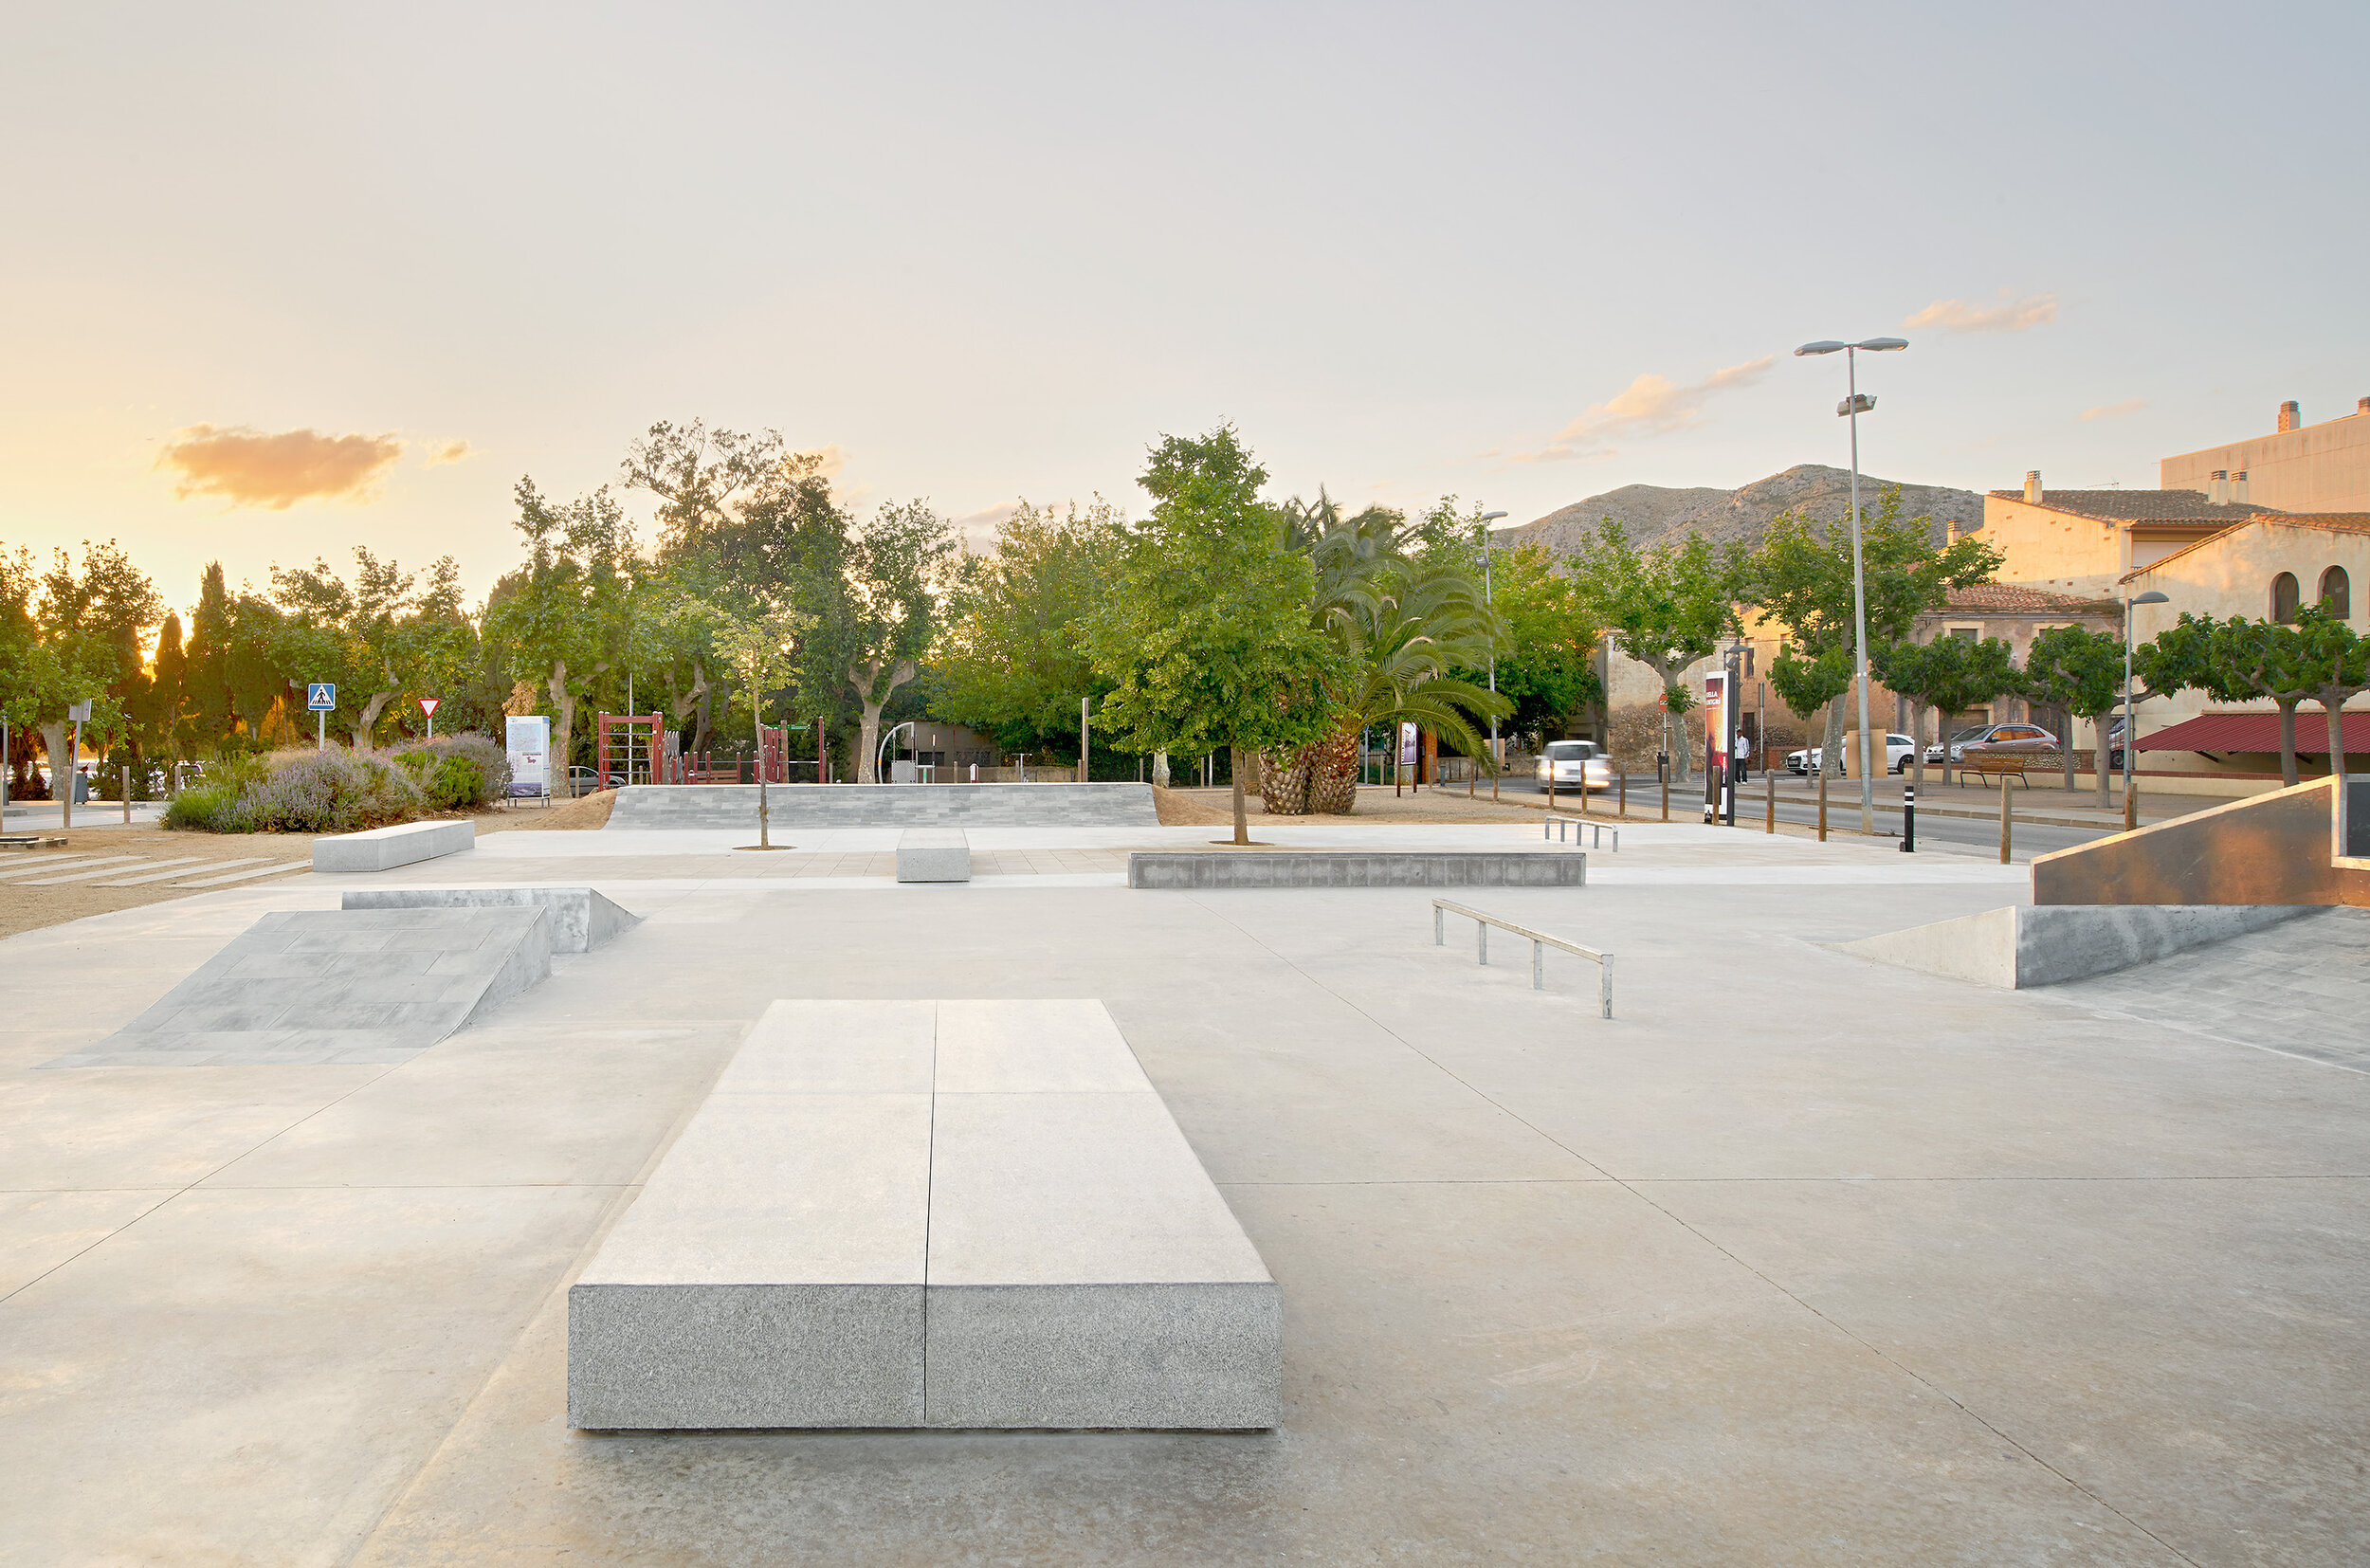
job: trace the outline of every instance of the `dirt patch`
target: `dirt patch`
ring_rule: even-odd
[[[524,805],[477,816],[478,832],[541,830],[572,831],[599,830],[606,826],[618,794],[613,791],[605,791],[572,801],[560,802],[545,807]]]
[[[1200,797],[1214,794],[1231,803],[1231,791],[1189,791],[1154,785],[1153,789],[1158,821],[1165,826],[1232,824],[1231,803],[1219,805]],[[1254,798],[1249,810],[1255,813],[1259,811]]]

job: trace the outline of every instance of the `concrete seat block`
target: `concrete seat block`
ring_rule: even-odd
[[[341,894],[343,909],[475,907],[539,905],[548,912],[555,952],[581,953],[596,948],[640,922],[641,917],[625,910],[594,889],[580,887],[465,887],[445,888],[354,889]]]
[[[416,822],[316,840],[312,866],[318,872],[375,872],[471,849],[474,846],[475,823],[465,820]]]
[[[966,836],[960,830],[934,828],[914,828],[903,830],[896,851],[896,873],[899,883],[936,882],[968,882],[971,877],[971,857]]]

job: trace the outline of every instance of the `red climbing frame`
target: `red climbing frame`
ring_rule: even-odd
[[[597,716],[596,739],[595,789],[608,789],[629,783],[669,782],[664,720],[662,715],[614,715],[604,713]]]

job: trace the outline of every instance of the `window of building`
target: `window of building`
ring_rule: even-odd
[[[1949,636],[1965,641],[1976,641],[1978,636],[1978,628],[1951,628],[1948,631]]]
[[[2341,566],[2332,566],[2321,576],[2319,600],[2329,612],[2340,619],[2351,619],[2349,575]]]
[[[2297,578],[2292,574],[2282,572],[2272,580],[2270,592],[2270,619],[2278,624],[2294,622],[2300,602],[2300,592]]]

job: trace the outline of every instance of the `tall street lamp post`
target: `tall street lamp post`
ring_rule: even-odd
[[[2126,599],[2124,609],[2125,645],[2122,759],[2127,828],[2136,827],[2136,812],[2132,806],[2132,790],[2136,746],[2136,737],[2133,720],[2133,675],[2134,637],[2132,607],[2169,603],[2168,595],[2157,591],[2149,591]]]
[[[1509,516],[1504,510],[1483,513],[1478,522],[1485,560],[1485,605],[1494,615],[1490,578],[1492,533],[1487,524]],[[1496,716],[1493,712],[1490,720],[1489,745],[1494,774],[1502,765]],[[1495,631],[1494,620],[1491,629],[1488,678],[1488,686],[1492,696],[1496,694],[1495,676]]]
[[[1820,339],[1796,348],[1796,356],[1827,355],[1840,350],[1847,354],[1849,396],[1837,407],[1837,414],[1850,420],[1850,489],[1856,684],[1858,688],[1858,749],[1863,833],[1873,833],[1873,786],[1871,770],[1869,661],[1867,639],[1861,512],[1858,493],[1857,414],[1873,410],[1875,399],[1856,392],[1856,353],[1901,351],[1908,346],[1905,338],[1876,337],[1854,343]]]

